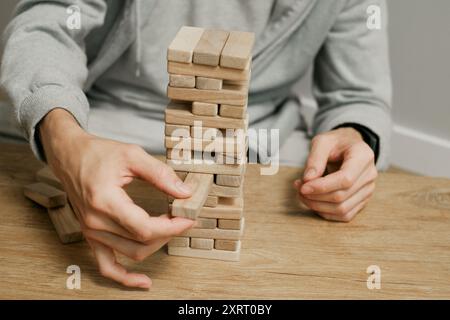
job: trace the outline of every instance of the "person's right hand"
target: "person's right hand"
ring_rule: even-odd
[[[177,235],[194,225],[192,220],[164,215],[159,217],[150,217],[148,213],[133,203],[123,188],[136,177],[140,178],[154,185],[159,189],[176,198],[185,198],[191,196],[191,189],[181,181],[170,167],[146,153],[141,147],[100,138],[86,133],[78,124],[71,114],[62,109],[54,109],[40,122],[39,131],[47,162],[55,174],[61,181],[81,224],[83,233],[93,251],[102,275],[130,287],[150,288],[151,284],[150,278],[143,274],[130,273],[116,260],[115,251],[136,260],[140,261],[160,248],[173,236]]]

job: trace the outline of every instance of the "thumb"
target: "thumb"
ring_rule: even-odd
[[[330,155],[334,147],[334,142],[332,137],[325,135],[319,135],[312,139],[310,152],[307,160],[305,169],[303,179],[306,182],[322,176],[325,172]]]
[[[130,171],[135,175],[147,181],[163,192],[176,198],[186,198],[192,196],[192,189],[179,178],[175,173],[173,169],[161,161],[151,156],[140,147],[140,152],[137,152],[136,156],[134,156],[130,165]]]

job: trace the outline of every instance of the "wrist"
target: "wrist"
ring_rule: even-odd
[[[69,148],[72,143],[89,136],[79,125],[75,118],[67,111],[61,108],[57,108],[50,111],[41,121],[38,127],[40,140],[44,150],[48,162],[53,162],[50,160],[59,154],[65,154],[68,146]]]

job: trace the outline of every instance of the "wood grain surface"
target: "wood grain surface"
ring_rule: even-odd
[[[402,298],[450,298],[450,181],[445,179],[421,177],[404,174],[382,173],[379,178],[375,195],[368,207],[351,223],[336,223],[324,221],[310,212],[299,210],[291,184],[300,173],[301,169],[282,167],[276,176],[261,176],[257,165],[248,165],[245,180],[245,215],[246,223],[242,245],[240,262],[227,262],[168,256],[165,248],[139,264],[122,259],[131,270],[148,274],[153,280],[153,288],[149,291],[127,289],[100,276],[93,257],[86,243],[62,245],[53,229],[46,211],[24,197],[22,188],[33,181],[35,172],[43,165],[35,160],[26,146],[0,145],[0,200],[2,216],[0,220],[0,298],[111,299],[221,298],[228,299],[269,298],[283,299],[340,298],[371,299]],[[127,188],[135,200],[147,210],[160,211],[164,206],[162,195],[140,181]],[[66,268],[74,263],[81,268],[81,290],[69,290],[65,288],[67,276]],[[371,264],[381,267],[381,290],[368,290],[366,284],[367,276],[366,270]]]

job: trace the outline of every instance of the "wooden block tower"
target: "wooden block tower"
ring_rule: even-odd
[[[248,123],[247,104],[251,62],[251,55],[254,42],[254,34],[248,32],[213,30],[192,27],[182,27],[170,45],[167,53],[169,80],[167,95],[171,100],[165,112],[165,144],[167,151],[167,162],[194,190],[193,197],[186,199],[169,199],[172,216],[186,217],[197,220],[195,226],[180,236],[171,240],[168,245],[168,253],[172,255],[235,261],[239,261],[242,234],[244,226],[243,207],[243,180],[247,159],[247,131]]]

